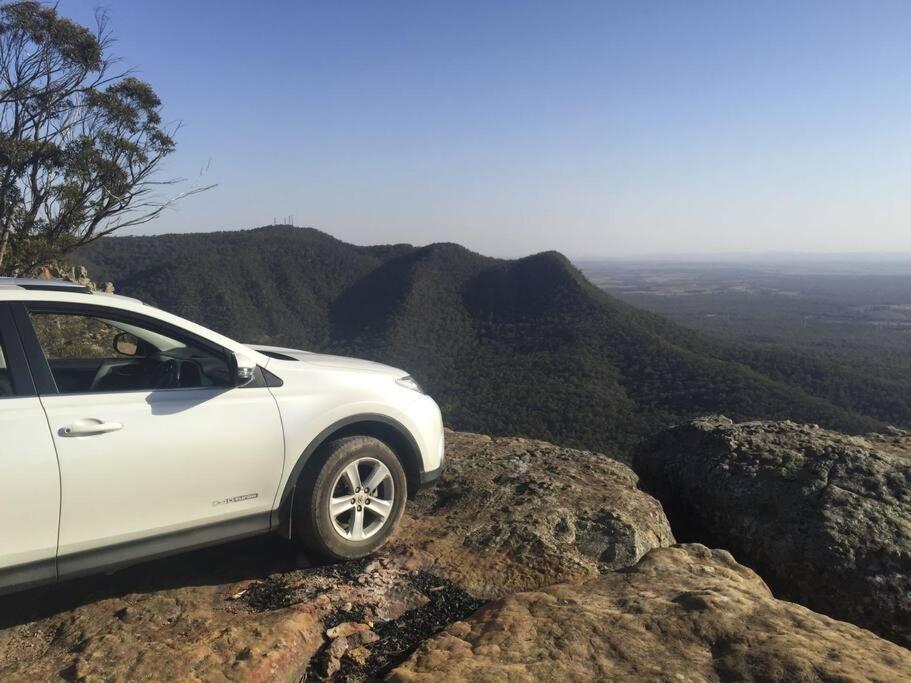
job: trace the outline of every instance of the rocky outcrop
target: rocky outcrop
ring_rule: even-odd
[[[559,447],[545,442],[518,438],[495,438],[474,434],[450,432],[447,436],[449,457],[445,479],[410,506],[411,514],[404,522],[401,539],[431,554],[436,559],[435,572],[457,583],[473,594],[487,598],[578,578],[632,565],[650,549],[675,543],[668,522],[658,501],[637,488],[638,479],[629,467],[599,454]]]
[[[439,485],[411,500],[398,537],[370,559],[332,565],[319,565],[276,536],[259,538],[135,566],[108,576],[96,576],[0,599],[0,680],[363,681],[391,674],[394,680],[579,680],[637,678],[644,680],[911,680],[908,651],[859,628],[775,599],[760,578],[725,552],[694,545],[674,547],[670,527],[658,502],[639,489],[632,470],[603,456],[531,440],[448,433],[448,470]]]
[[[832,616],[861,625],[906,646],[911,646],[911,436],[897,429],[887,435],[852,437],[793,422],[762,422],[735,424],[724,417],[711,417],[670,429],[635,455],[635,466],[647,488],[662,501],[679,537],[729,549],[738,559],[757,571],[780,596]]]
[[[636,488],[637,479],[629,468],[598,455],[522,439],[493,439],[477,435],[449,433],[448,469],[440,485],[411,501],[398,538],[370,560],[326,566],[312,565],[309,557],[295,557],[290,545],[277,538],[261,538],[140,565],[109,576],[98,576],[0,599],[0,680],[299,680],[303,675],[314,681],[326,676],[356,680],[384,672],[420,642],[452,622],[469,616],[489,597],[575,579],[634,564],[647,550],[673,542],[669,525],[657,501]]]
[[[113,293],[115,288],[112,282],[97,283],[89,277],[87,269],[83,266],[72,266],[67,264],[57,263],[53,263],[48,265],[42,266],[29,275],[39,279],[54,280],[64,280],[86,286],[92,290],[107,293]]]
[[[393,670],[389,680],[401,682],[455,680],[492,681],[595,681],[608,680],[683,681],[752,680],[781,681],[911,681],[911,658],[908,651],[853,625],[838,622],[797,605],[775,599],[758,575],[735,562],[729,553],[694,545],[652,550],[636,566],[583,582],[558,585],[542,590],[515,594],[490,603],[469,619],[454,624],[421,646],[407,662]]]

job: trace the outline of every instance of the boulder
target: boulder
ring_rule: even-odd
[[[635,455],[634,464],[648,490],[663,502],[679,540],[695,540],[730,550],[738,560],[756,570],[780,597],[798,602],[818,611],[862,626],[911,647],[911,437],[897,429],[887,435],[849,436],[794,422],[757,422],[737,424],[723,417],[709,417],[667,430]]]
[[[493,438],[476,434],[447,432],[447,468],[440,484],[411,502],[400,536],[403,542],[426,551],[435,558],[434,572],[451,580],[476,596],[487,598],[597,574],[634,564],[650,549],[675,543],[669,523],[658,501],[637,488],[638,478],[630,468],[601,454],[559,447],[545,442],[520,438]]]
[[[911,659],[907,650],[858,627],[823,616],[795,604],[776,599],[756,573],[736,563],[729,553],[695,544],[652,550],[633,568],[612,572],[597,578],[504,597],[487,605],[469,619],[456,623],[425,643],[404,663],[393,670],[387,680],[402,682],[425,681],[591,681],[614,680],[678,681],[758,680],[773,681],[911,681]]]

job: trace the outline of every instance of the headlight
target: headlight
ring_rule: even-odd
[[[394,381],[401,386],[419,393],[424,393],[422,389],[418,383],[410,376],[406,376]]]

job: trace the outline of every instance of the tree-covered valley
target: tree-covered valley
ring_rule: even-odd
[[[661,426],[705,413],[721,412],[735,419],[788,418],[857,433],[880,429],[886,424],[911,425],[911,386],[904,380],[870,379],[851,369],[797,351],[771,350],[701,334],[620,301],[593,286],[562,254],[547,252],[512,261],[484,257],[454,244],[353,246],[313,229],[274,226],[249,231],[106,238],[79,251],[76,257],[96,278],[114,281],[119,293],[137,297],[243,341],[360,356],[399,366],[411,372],[442,405],[447,422],[456,428],[498,434],[531,436],[603,451],[625,458],[630,447]]]

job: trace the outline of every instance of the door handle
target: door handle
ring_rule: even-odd
[[[122,429],[123,424],[115,422],[105,422],[95,419],[80,420],[63,428],[60,431],[61,436],[72,437],[96,435],[114,432]]]

